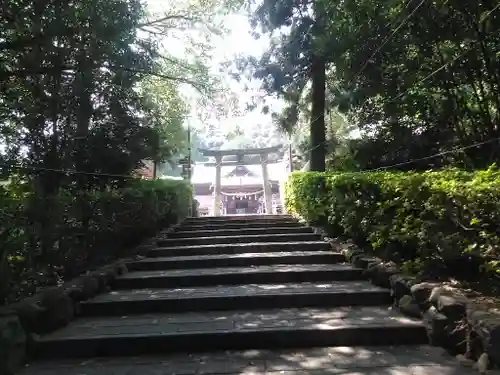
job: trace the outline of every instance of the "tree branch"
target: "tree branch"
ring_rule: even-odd
[[[138,25],[139,28],[160,24],[167,21],[174,20],[180,20],[192,22],[196,22],[199,21],[199,18],[195,18],[190,16],[184,15],[170,15],[155,20],[146,22]]]
[[[69,74],[74,74],[76,70],[76,67],[66,66],[61,67],[41,67],[35,70],[23,69],[12,71],[4,70],[0,70],[0,82],[11,77],[23,78],[43,74],[59,72],[63,71]],[[125,71],[133,73],[153,76],[172,81],[188,84],[202,94],[206,94],[206,90],[200,85],[192,79],[149,71],[127,67],[111,65],[105,65],[106,68],[117,71]]]
[[[140,74],[148,75],[168,80],[172,81],[176,81],[181,83],[185,83],[190,85],[202,94],[205,94],[205,90],[199,85],[194,81],[188,78],[181,77],[168,75],[149,71],[145,71],[137,69],[132,68],[122,67],[111,66],[110,69],[119,69],[130,72]]]
[[[159,57],[168,62],[181,68],[182,69],[193,72],[195,72],[197,71],[196,67],[189,65],[189,63],[186,63],[183,61],[182,60],[171,57],[166,56],[162,54],[159,54]]]

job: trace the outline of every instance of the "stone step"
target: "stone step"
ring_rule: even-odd
[[[116,290],[150,288],[173,288],[218,285],[234,285],[255,283],[256,284],[273,284],[299,282],[363,280],[363,270],[346,264],[314,264],[312,265],[279,265],[269,266],[213,268],[158,271],[140,271],[128,273],[119,277],[114,282],[112,287]]]
[[[192,217],[185,218],[184,223],[196,223],[219,222],[257,222],[263,220],[277,220],[275,221],[284,220],[296,220],[290,215],[276,215],[238,215],[216,216]]]
[[[148,252],[148,257],[188,256],[205,255],[228,254],[255,253],[299,251],[326,251],[330,250],[330,244],[324,241],[300,241],[298,242],[262,242],[238,244],[215,244],[209,245],[187,246],[165,247],[153,249]]]
[[[66,327],[47,335],[35,338],[33,344],[33,354],[43,358],[54,357],[60,358],[135,355],[174,352],[186,352],[226,350],[288,348],[301,348],[323,346],[340,346],[425,344],[428,338],[422,322],[403,317],[386,308],[368,307],[340,307],[319,309],[312,308],[255,310],[251,311],[223,311],[199,313],[134,315],[117,317],[86,317],[77,319]]]
[[[137,271],[160,270],[220,267],[237,267],[250,266],[273,265],[282,264],[286,265],[303,264],[332,264],[344,262],[346,257],[343,254],[330,251],[294,251],[292,252],[247,253],[236,254],[208,255],[169,257],[146,258],[146,259],[127,263],[128,271]]]
[[[86,358],[42,361],[28,365],[19,375],[116,375],[120,374],[133,375],[161,374],[198,375],[220,374],[231,375],[251,374],[258,375],[276,375],[365,374],[380,375],[385,374],[402,375],[406,374],[421,375],[476,375],[477,371],[463,367],[443,349],[426,345],[410,346],[403,345],[399,346],[331,347],[302,349],[229,351],[206,353],[182,354],[165,354],[154,356],[124,357],[108,358],[101,357],[90,360]]]
[[[313,233],[290,233],[286,234],[268,234],[246,235],[218,236],[189,238],[175,238],[157,239],[157,245],[161,247],[176,246],[204,245],[215,244],[251,243],[256,242],[287,242],[291,241],[295,242],[302,241],[318,241],[322,240],[321,235]]]
[[[277,221],[275,220],[267,221],[262,220],[257,223],[249,222],[238,223],[226,222],[211,223],[201,224],[183,224],[176,229],[182,231],[190,230],[191,231],[216,230],[219,229],[243,229],[255,227],[258,225],[260,227],[301,227],[304,225],[296,221]]]
[[[229,286],[216,286],[192,288],[164,289],[142,289],[115,291],[102,295],[82,304],[82,315],[124,315],[146,313],[175,313],[198,311],[244,309],[248,310],[278,308],[353,306],[370,306],[391,305],[391,298],[389,290],[377,287],[366,281],[341,282],[270,284],[253,284]]]
[[[195,231],[185,231],[181,230],[172,232],[164,232],[159,235],[165,235],[169,238],[190,238],[201,237],[222,236],[243,235],[270,234],[302,233],[313,233],[313,228],[304,226],[296,227],[258,227],[251,227],[240,229],[223,229]]]

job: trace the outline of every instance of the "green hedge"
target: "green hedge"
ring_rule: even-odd
[[[42,199],[31,193],[28,184],[10,184],[0,188],[0,303],[7,303],[33,293],[42,286],[55,284],[61,281],[75,276],[110,259],[124,256],[146,238],[155,234],[158,229],[178,222],[187,216],[189,208],[192,203],[192,187],[183,181],[149,181],[143,180],[134,182],[123,188],[89,192],[84,195],[77,195],[70,191],[63,191],[54,196]]]
[[[485,256],[488,261],[480,271],[498,272],[497,258],[500,253],[500,172],[493,167],[485,171],[469,172],[454,169],[419,173],[395,172],[320,173],[316,172],[296,172],[291,174],[286,187],[285,202],[289,212],[298,214],[309,222],[324,227],[333,236],[344,236],[386,258],[401,262],[411,271],[421,270],[438,272],[453,271],[452,267],[465,258],[482,260]]]

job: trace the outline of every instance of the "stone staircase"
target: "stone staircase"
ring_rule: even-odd
[[[32,344],[39,359],[53,361],[36,363],[24,370],[26,374],[56,374],[158,373],[199,373],[201,368],[210,369],[209,361],[232,362],[236,358],[247,358],[227,373],[242,373],[249,365],[245,350],[260,350],[252,362],[264,358],[283,359],[283,349],[293,350],[304,358],[314,358],[325,366],[331,366],[339,347],[358,347],[353,352],[371,353],[376,362],[378,356],[394,356],[394,350],[404,353],[403,358],[417,358],[427,351],[428,355],[412,362],[430,362],[432,367],[439,366],[443,360],[432,357],[432,349],[422,345],[428,341],[422,322],[403,317],[389,308],[391,301],[389,290],[377,287],[364,280],[362,271],[344,263],[343,255],[336,252],[311,229],[284,215],[268,216],[244,216],[189,218],[173,232],[158,236],[157,246],[146,258],[128,264],[128,273],[115,280],[112,290],[82,304],[80,317],[64,328],[39,338]],[[197,371],[166,370],[165,363],[191,363]],[[196,354],[236,349],[240,352],[221,352],[215,355]],[[251,366],[256,374],[271,372],[268,367],[260,370]],[[352,366],[359,364],[356,356],[351,356]],[[150,355],[168,355],[159,359],[152,360]],[[380,345],[399,345],[390,350]],[[109,357],[119,357],[114,363]],[[207,373],[221,373],[212,369]]]

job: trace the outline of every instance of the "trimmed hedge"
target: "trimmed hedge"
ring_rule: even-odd
[[[331,236],[348,236],[362,246],[387,259],[402,262],[409,272],[417,271],[434,273],[438,276],[446,274],[466,278],[476,278],[483,272],[499,274],[500,236],[500,172],[494,167],[484,171],[468,172],[454,169],[424,172],[371,172],[341,173],[296,172],[291,174],[286,187],[285,202],[289,212],[297,214],[312,224],[324,227]]]
[[[0,188],[0,304],[9,303],[34,293],[41,287],[60,283],[107,261],[121,257],[162,228],[176,223],[185,218],[192,203],[192,187],[184,181],[153,181],[141,180],[134,182],[123,188],[89,192],[79,196],[70,191],[62,191],[52,197],[42,199],[29,192],[29,186],[20,184],[11,184]]]

